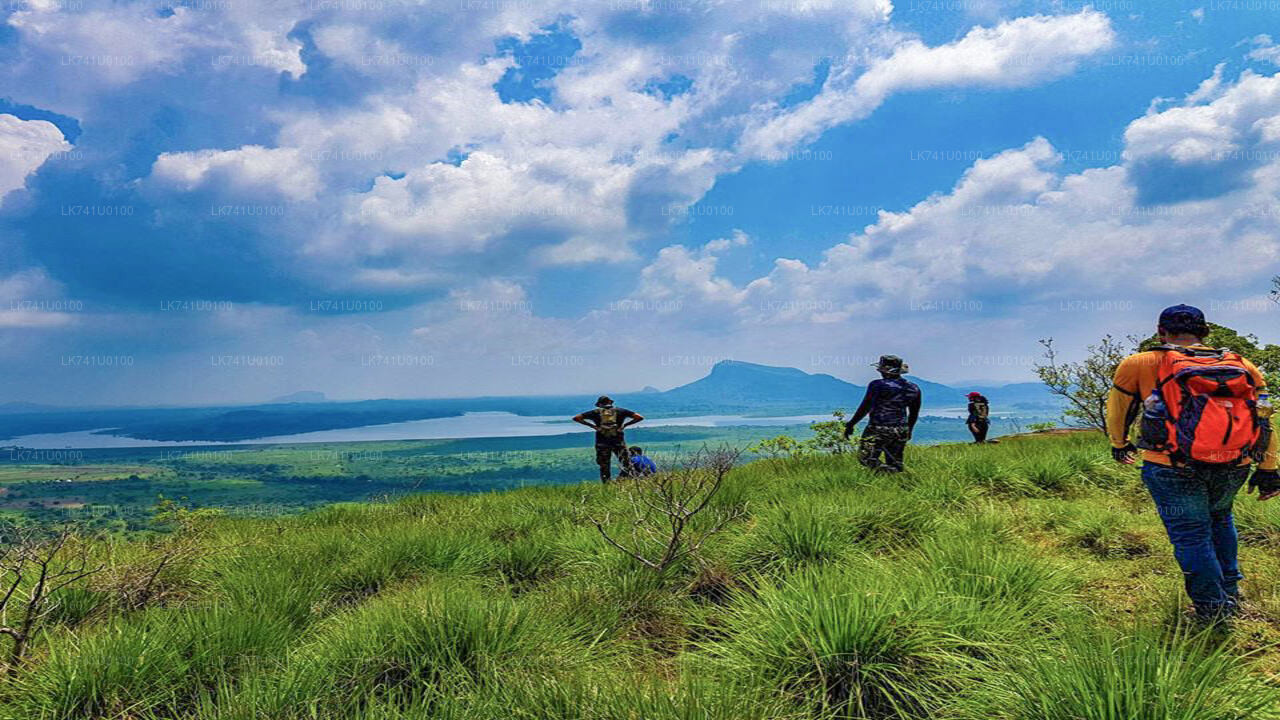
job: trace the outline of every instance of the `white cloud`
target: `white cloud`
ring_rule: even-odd
[[[742,319],[742,309],[777,309],[765,322],[778,323],[872,320],[877,317],[910,317],[910,311],[955,303],[984,303],[984,318],[1012,315],[1064,298],[1152,298],[1152,303],[1195,296],[1223,297],[1265,286],[1280,259],[1280,215],[1274,199],[1280,194],[1280,138],[1269,133],[1280,116],[1280,74],[1264,78],[1246,71],[1235,83],[1223,84],[1209,104],[1174,108],[1133,120],[1126,133],[1125,164],[1063,175],[1059,153],[1043,137],[975,163],[949,193],[934,195],[902,213],[882,212],[877,223],[826,251],[821,262],[811,266],[794,259],[778,259],[772,272],[747,284],[740,294],[722,292],[717,297],[737,300],[723,320]],[[1177,163],[1215,158],[1208,150],[1235,149],[1233,156],[1258,159],[1244,184],[1212,196],[1156,205],[1143,204],[1130,172],[1132,164],[1162,159]],[[824,298],[832,307],[804,318],[790,311],[797,307],[819,309]],[[1222,272],[1230,272],[1230,282],[1224,286]]]
[[[928,87],[1029,85],[1070,72],[1077,60],[1110,44],[1112,32],[1104,15],[1091,11],[1056,17],[1035,16],[976,29],[955,42],[932,49],[887,27],[891,5],[883,0],[844,3],[726,3],[703,15],[674,7],[607,7],[597,3],[570,4],[551,12],[513,3],[480,8],[463,23],[455,14],[432,11],[442,42],[423,44],[388,30],[395,14],[334,12],[312,19],[311,34],[320,53],[367,79],[364,100],[339,109],[295,107],[267,114],[280,125],[275,146],[164,154],[155,163],[152,178],[185,190],[209,184],[241,196],[267,188],[330,211],[322,224],[293,219],[279,230],[294,235],[310,268],[328,267],[330,277],[365,278],[372,289],[435,282],[441,257],[520,258],[536,266],[626,261],[635,257],[634,241],[664,232],[721,177],[749,161],[812,139],[828,127],[863,116],[894,92]],[[527,38],[563,15],[583,48],[572,57],[494,56],[492,41],[501,32]],[[518,61],[555,66],[554,103],[503,103],[491,87]],[[280,40],[287,24],[277,19],[268,37],[266,15],[226,16],[222,41],[234,48],[271,45],[292,59],[292,41]],[[779,97],[796,84],[809,82],[821,58],[833,58],[830,80],[816,98],[796,109],[783,109],[760,99]],[[633,11],[680,28],[660,45],[614,33],[620,15]],[[667,99],[645,88],[677,74],[690,79],[690,91]],[[470,153],[462,162],[445,162],[448,152]],[[386,258],[395,258],[401,267],[388,271]]]
[[[1254,48],[1246,55],[1249,59],[1261,61],[1269,63],[1273,65],[1280,66],[1280,45],[1275,44],[1270,35],[1264,34],[1259,34],[1250,41]]]
[[[1132,122],[1125,131],[1125,158],[1130,164],[1148,159],[1166,159],[1177,164],[1222,164],[1238,159],[1246,148],[1261,139],[1260,149],[1270,146],[1280,138],[1273,135],[1275,118],[1280,115],[1280,75],[1259,75],[1247,70],[1229,87],[1219,87],[1220,65],[1212,77],[1200,85],[1201,91],[1211,84],[1212,92],[1197,92],[1188,98],[1188,105],[1151,113]]]
[[[1184,105],[1193,105],[1211,101],[1219,97],[1223,89],[1222,79],[1226,63],[1219,63],[1215,67],[1211,76],[1200,83],[1196,90],[1186,96],[1184,100]]]
[[[41,166],[51,154],[68,151],[71,147],[56,126],[45,120],[22,120],[13,115],[0,114],[0,159],[0,200],[11,191],[23,187],[27,176]]]
[[[250,145],[233,150],[206,150],[161,154],[156,160],[152,169],[152,177],[158,181],[171,183],[184,190],[190,190],[209,182],[223,181],[242,191],[256,191],[267,190],[292,200],[305,200],[313,198],[321,188],[319,176],[314,165],[306,160],[297,148],[268,148]]]
[[[1117,166],[1066,174],[1050,140],[1039,138],[975,163],[953,187],[899,213],[887,213],[813,262],[781,257],[750,281],[741,276],[752,244],[740,234],[695,247],[666,246],[619,287],[619,297],[654,312],[613,308],[552,319],[535,312],[527,291],[542,266],[634,259],[726,174],[809,142],[831,127],[863,118],[894,93],[923,89],[1024,87],[1063,76],[1116,41],[1108,19],[1095,11],[1007,20],[934,47],[891,26],[889,1],[858,2],[721,2],[706,7],[684,3],[476,3],[473,10],[423,4],[409,18],[393,3],[266,3],[210,3],[211,9],[158,18],[151,3],[102,5],[75,15],[24,11],[11,16],[27,54],[0,75],[27,94],[14,99],[75,114],[91,130],[126,138],[153,130],[150,116],[126,123],[106,101],[132,84],[148,111],[147,83],[180,70],[192,91],[178,111],[195,119],[140,183],[161,206],[196,191],[248,203],[264,195],[300,205],[270,238],[281,277],[308,274],[326,287],[356,294],[445,290],[448,297],[406,311],[414,320],[389,331],[350,323],[316,329],[308,347],[447,352],[458,358],[529,353],[587,356],[598,351],[654,352],[654,345],[764,359],[875,337],[917,348],[944,340],[983,343],[992,332],[1029,333],[1019,306],[1069,293],[1162,294],[1166,285],[1211,292],[1214,277],[1185,267],[1187,257],[1248,257],[1252,267],[1275,266],[1277,235],[1273,209],[1280,173],[1274,162],[1253,164],[1242,185],[1224,194],[1152,209],[1140,203],[1140,183],[1129,171],[1143,162],[1198,164],[1235,151],[1267,150],[1280,136],[1273,78],[1247,74],[1231,84],[1218,73],[1176,107],[1138,118],[1126,132],[1126,162]],[[583,48],[572,57],[534,59],[557,67],[551,103],[503,104],[492,87],[517,61],[495,53],[494,39],[510,35],[528,39],[563,15]],[[990,304],[981,322],[910,312],[911,305],[980,297]],[[143,63],[74,68],[57,62],[70,51],[133,54]],[[779,101],[793,86],[810,83],[822,59],[830,59],[829,78],[814,98],[789,108]],[[644,89],[678,74],[690,80],[690,91],[667,99]],[[668,29],[659,42],[618,29],[646,23]],[[218,133],[199,150],[199,119],[218,118]],[[325,61],[304,65],[300,50],[308,34]],[[272,317],[270,331],[298,327],[299,318]],[[575,374],[614,377],[605,365]],[[458,380],[477,374],[461,359]]]
[[[641,271],[639,282],[631,298],[642,306],[652,304],[654,310],[660,313],[678,313],[687,317],[701,310],[717,306],[733,308],[742,302],[745,292],[726,279],[716,275],[719,254],[748,243],[747,235],[737,230],[732,237],[713,240],[695,251],[676,244],[659,250],[657,257]]]
[[[41,269],[28,269],[0,278],[0,329],[26,329],[64,327],[73,324],[75,317],[68,311],[74,303],[69,304],[62,299],[62,288]]]
[[[760,158],[778,157],[794,146],[807,142],[834,125],[862,118],[881,104],[888,95],[899,91],[944,87],[1019,87],[1063,76],[1073,71],[1080,60],[1112,45],[1115,35],[1106,16],[1090,9],[1072,15],[1027,17],[1003,22],[992,28],[974,28],[959,40],[933,48],[914,38],[904,39],[887,57],[873,61],[865,72],[859,74],[853,65],[829,78],[821,94],[793,111],[772,115],[750,130],[742,140],[742,151]]]
[[[169,73],[178,69],[181,59],[192,50],[220,45],[217,35],[200,31],[200,24],[208,15],[179,7],[170,17],[160,17],[151,3],[114,6],[104,3],[74,8],[63,2],[28,3],[8,17],[7,22],[21,33],[24,45],[44,52],[43,58],[25,57],[24,61],[57,63],[60,75],[76,79],[81,88],[93,87],[85,79],[116,86],[132,82],[151,72]]]

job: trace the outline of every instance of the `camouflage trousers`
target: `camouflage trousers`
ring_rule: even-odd
[[[611,461],[614,456],[618,459],[620,475],[628,474],[630,470],[630,458],[625,441],[620,438],[616,441],[607,443],[597,442],[595,447],[596,453],[596,461],[599,467],[601,482],[609,482],[612,474]]]
[[[910,429],[906,426],[874,426],[868,425],[861,436],[858,451],[858,458],[860,463],[869,468],[894,472],[903,471],[903,458],[906,444],[910,438]]]

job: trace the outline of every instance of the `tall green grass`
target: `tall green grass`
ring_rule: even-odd
[[[1266,720],[1280,716],[1280,690],[1258,676],[1252,656],[1239,654],[1210,635],[1162,634],[1157,629],[1145,628],[1124,632],[1100,632],[1095,628],[1076,626],[1061,634],[1061,642],[1053,651],[1027,657],[1014,664],[1011,672],[1001,674],[979,694],[968,700],[965,717],[978,718],[1000,717],[1015,720]]]
[[[919,591],[917,573],[895,574],[891,568],[864,562],[841,568],[807,571],[782,582],[763,582],[755,595],[734,605],[725,619],[728,639],[714,641],[704,646],[716,671],[726,676],[750,679],[765,691],[786,699],[809,716],[828,713],[875,718],[904,718],[925,716],[943,707],[972,680],[979,663],[962,650],[972,642],[955,634],[946,620],[955,618],[946,597],[931,597]]]
[[[249,677],[228,704],[230,717],[337,718],[356,716],[372,707],[429,707],[450,695],[502,683],[508,674],[531,673],[550,683],[561,668],[573,668],[585,660],[591,649],[575,642],[555,620],[511,600],[488,595],[470,584],[430,581],[420,587],[373,600],[363,606],[328,617],[307,640],[293,650],[278,669]]]
[[[148,715],[178,717],[189,711],[224,678],[245,669],[264,658],[282,653],[288,644],[297,638],[296,630],[286,619],[266,613],[247,613],[223,605],[176,612],[148,611],[69,637],[53,646],[39,664],[16,679],[4,710],[6,717],[77,719],[96,717],[118,718]]]
[[[867,472],[848,454],[751,464],[731,472],[714,506],[740,514],[701,551],[659,575],[608,546],[586,518],[609,516],[611,531],[630,537],[629,505],[615,486],[536,488],[477,496],[423,495],[382,503],[336,505],[289,519],[219,519],[209,529],[202,552],[170,578],[166,598],[137,607],[116,602],[122,571],[59,592],[47,630],[33,641],[30,661],[12,676],[0,676],[0,720],[257,720],[560,719],[625,720],[899,718],[942,720],[1264,720],[1275,717],[1279,565],[1269,554],[1280,542],[1279,504],[1244,498],[1236,505],[1251,598],[1236,635],[1217,640],[1183,634],[1181,579],[1135,469],[1110,464],[1105,440],[1084,434],[1007,440],[998,445],[909,448],[907,473],[891,476]],[[144,568],[150,549],[121,544],[118,567]]]

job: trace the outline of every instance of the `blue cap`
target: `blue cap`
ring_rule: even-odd
[[[1183,303],[1165,308],[1161,313],[1158,322],[1159,326],[1171,330],[1207,332],[1207,326],[1203,312],[1198,308]]]

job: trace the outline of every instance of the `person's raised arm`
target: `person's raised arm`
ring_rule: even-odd
[[[629,411],[629,415],[623,423],[621,427],[624,428],[634,425],[644,420],[644,416],[634,412]]]
[[[586,419],[586,413],[580,413],[572,418],[573,422],[581,424],[593,429],[596,429],[596,425],[593,424]]]

